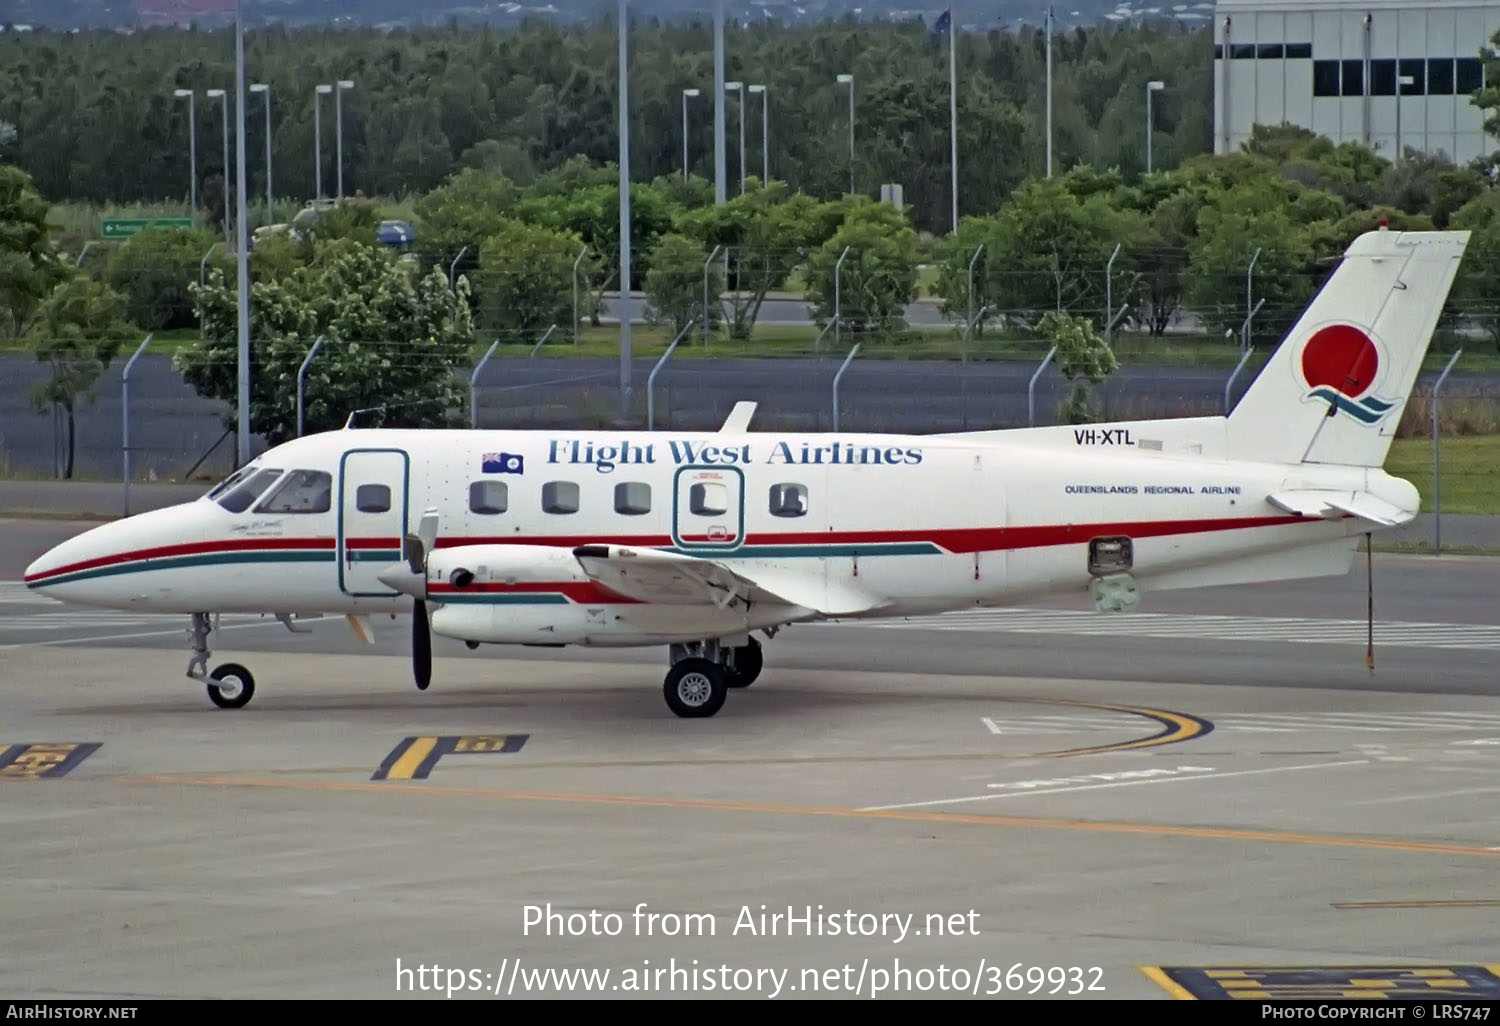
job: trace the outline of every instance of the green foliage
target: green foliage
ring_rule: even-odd
[[[1484,126],[1486,133],[1492,137],[1500,137],[1500,54],[1496,48],[1500,46],[1500,30],[1491,37],[1489,44],[1480,48],[1480,56],[1484,63],[1483,80],[1487,85],[1472,96],[1474,105],[1485,112]]]
[[[112,250],[104,272],[104,280],[125,298],[129,320],[148,331],[160,331],[196,325],[194,301],[188,286],[198,282],[203,258],[221,238],[208,231],[150,228],[134,235]],[[229,269],[234,263],[219,247],[210,259],[210,266]]]
[[[1052,312],[1043,316],[1037,324],[1038,334],[1056,348],[1056,362],[1059,372],[1072,384],[1072,390],[1059,411],[1060,417],[1065,423],[1075,424],[1092,422],[1097,419],[1093,406],[1091,386],[1099,383],[1118,369],[1118,362],[1113,352],[1097,332],[1089,319],[1060,312]]]
[[[572,267],[582,245],[577,236],[506,219],[480,247],[480,269],[476,274],[484,331],[501,334],[516,342],[532,340],[551,325],[565,327],[571,322]]]
[[[462,251],[467,249],[468,264],[456,268],[463,273],[476,264],[480,243],[496,234],[512,215],[519,200],[519,190],[509,178],[492,170],[467,168],[453,175],[442,185],[426,194],[417,204],[418,236],[423,253],[446,266],[452,265]]]
[[[0,338],[14,337],[22,332],[32,315],[58,282],[66,277],[67,269],[59,260],[50,236],[49,205],[36,190],[29,175],[14,166],[0,165]]]
[[[1490,191],[1466,204],[1452,218],[1452,228],[1468,230],[1472,233],[1454,285],[1452,302],[1484,311],[1490,315],[1481,322],[1494,345],[1500,350],[1500,311],[1496,311],[1496,283],[1500,281],[1500,192]]]
[[[117,354],[124,341],[135,333],[125,319],[125,300],[106,285],[81,275],[69,275],[53,289],[38,310],[27,335],[37,360],[48,367],[48,377],[31,390],[31,401],[39,412],[54,404],[65,412],[68,438],[64,464],[64,477],[71,477],[75,453],[74,416],[79,399],[95,400],[94,385]]]
[[[707,280],[707,299],[710,325],[718,320],[719,302],[724,286],[723,266],[716,260],[705,269],[708,255],[697,241],[682,235],[672,234],[660,239],[652,256],[651,269],[646,278],[645,292],[649,303],[648,313],[653,319],[670,321],[675,331],[680,332],[691,323],[702,321],[705,307],[705,276]]]
[[[681,231],[699,242],[704,252],[699,268],[700,280],[707,255],[717,247],[727,261],[732,338],[748,340],[767,294],[784,283],[793,270],[803,262],[811,245],[826,240],[818,235],[823,221],[817,215],[821,206],[807,196],[791,195],[783,182],[763,187],[756,180],[749,181],[746,193],[729,199],[726,203],[691,211],[680,220]],[[833,208],[841,220],[847,209],[845,204],[824,204],[821,208]]]
[[[309,259],[320,244],[339,239],[345,239],[368,245],[374,242],[380,218],[378,205],[374,201],[360,198],[346,198],[343,202],[325,209],[305,209],[294,216],[292,223],[293,232],[301,241],[303,259]]]
[[[825,324],[837,314],[844,335],[870,334],[886,339],[904,329],[905,306],[916,298],[916,233],[907,225],[903,214],[889,205],[866,201],[852,206],[841,228],[811,255],[808,267],[807,298],[815,307],[815,316]],[[839,262],[846,248],[848,253],[840,266]]]
[[[306,382],[306,424],[309,432],[340,427],[354,410],[377,408],[361,416],[360,426],[445,426],[452,410],[462,410],[466,391],[453,369],[466,362],[474,338],[465,281],[451,291],[445,273],[437,267],[419,278],[386,251],[346,239],[320,245],[311,263],[278,280],[255,282],[251,289],[252,380],[250,417],[252,430],[274,445],[296,435],[296,372],[317,337],[328,340],[310,366]],[[216,270],[205,288],[192,287],[205,321],[205,342],[179,351],[173,365],[199,394],[234,405],[237,392],[237,298],[235,288]]]

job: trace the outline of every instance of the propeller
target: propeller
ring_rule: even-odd
[[[431,680],[431,638],[426,606],[427,557],[434,548],[439,525],[439,514],[435,508],[428,508],[420,519],[416,534],[406,534],[404,541],[406,567],[394,566],[380,575],[380,579],[393,589],[413,596],[412,649],[414,679],[418,690],[426,690]]]

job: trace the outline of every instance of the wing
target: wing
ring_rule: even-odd
[[[599,544],[579,546],[573,552],[585,574],[606,588],[642,602],[683,605],[712,604],[722,608],[735,600],[799,607],[824,616],[846,616],[878,610],[889,601],[848,586],[827,584],[821,576],[798,570],[765,567],[732,569],[718,561],[674,552]]]

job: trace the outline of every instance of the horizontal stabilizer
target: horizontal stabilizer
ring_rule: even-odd
[[[1293,490],[1275,493],[1267,497],[1271,504],[1296,516],[1337,519],[1347,515],[1359,518],[1383,526],[1399,526],[1413,519],[1416,513],[1401,508],[1368,492],[1354,491]]]

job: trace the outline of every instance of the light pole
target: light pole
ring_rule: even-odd
[[[683,178],[685,183],[688,179],[689,173],[689,140],[688,99],[700,97],[700,89],[693,88],[682,90],[683,126]]]
[[[338,80],[335,94],[336,106],[337,156],[337,192],[338,198],[341,202],[343,197],[342,156],[342,126],[341,103],[342,92],[354,88],[354,83],[349,80]]]
[[[1152,102],[1152,94],[1165,88],[1164,82],[1153,80],[1146,83],[1146,174],[1152,173],[1152,137],[1153,131]]]
[[[195,107],[195,91],[190,89],[179,89],[174,89],[174,97],[179,98],[186,97],[189,101],[190,157],[190,186],[191,206],[195,219],[198,212],[196,182],[196,130]]]
[[[249,85],[250,92],[265,94],[266,136],[266,167],[267,225],[274,223],[272,176],[271,103],[270,85],[258,83]]]
[[[320,200],[323,198],[323,193],[321,173],[321,96],[334,92],[331,84],[318,84],[315,90],[315,158],[316,180],[316,198]]]
[[[738,119],[740,157],[739,170],[741,192],[742,196],[745,191],[745,152],[744,129],[744,82],[734,81],[736,82],[726,82],[724,88],[726,92],[733,91],[738,94],[738,105],[737,109]]]
[[[852,74],[839,74],[836,80],[838,84],[846,84],[849,88],[849,159],[850,181],[850,194],[855,193],[855,161],[854,138],[854,78]]]
[[[230,186],[231,180],[229,160],[227,104],[227,92],[222,89],[211,89],[206,91],[206,96],[210,98],[220,98],[222,103],[223,141],[223,184],[226,243],[231,249],[233,245],[230,230],[232,220],[230,214]]]
[[[1396,151],[1395,160],[1397,164],[1403,163],[1402,126],[1402,99],[1404,88],[1415,84],[1415,76],[1407,75],[1398,75],[1397,86],[1395,101],[1396,105]]]
[[[763,167],[762,182],[763,187],[769,183],[769,117],[768,113],[769,103],[769,95],[768,88],[761,84],[753,84],[748,87],[748,91],[753,95],[757,94],[761,96],[763,117],[762,134]]]

